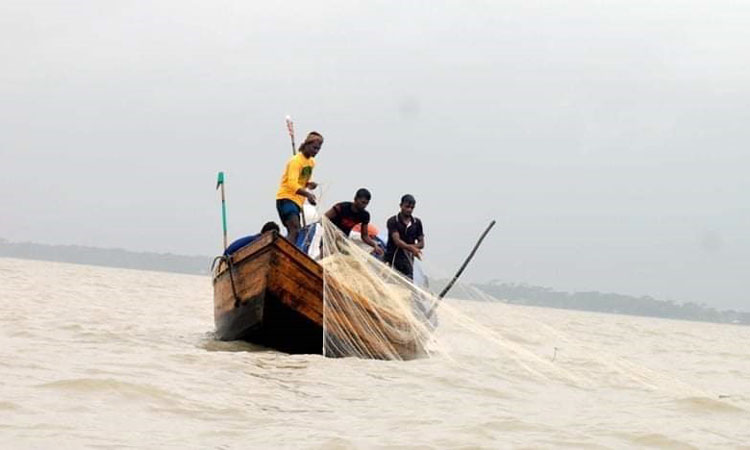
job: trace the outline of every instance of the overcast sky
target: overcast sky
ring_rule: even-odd
[[[524,282],[564,290],[599,290],[750,310],[750,56],[750,3],[743,1],[456,1],[394,2],[142,1],[0,1],[0,236],[12,241],[86,245],[183,254],[216,254],[221,248],[220,202],[214,187],[218,170],[226,171],[230,238],[256,232],[266,220],[277,219],[274,198],[282,169],[291,152],[283,117],[292,114],[300,136],[314,128],[326,137],[314,175],[324,188],[323,205],[350,199],[358,187],[369,187],[374,196],[369,210],[381,229],[407,191],[418,199],[415,214],[424,220],[429,267],[454,272],[491,218],[499,222],[465,275],[468,281]]]

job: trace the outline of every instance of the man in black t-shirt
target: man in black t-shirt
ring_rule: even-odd
[[[356,193],[353,202],[341,202],[336,204],[324,214],[333,223],[348,237],[354,225],[360,224],[362,241],[374,248],[376,255],[382,255],[383,251],[369,235],[367,231],[370,220],[370,214],[365,210],[371,199],[371,194],[366,188],[361,188]]]
[[[385,262],[408,278],[413,279],[413,257],[421,258],[421,251],[424,247],[424,234],[421,220],[412,215],[416,202],[412,195],[406,194],[401,198],[400,213],[388,219],[387,225],[388,233],[388,241],[384,258]]]

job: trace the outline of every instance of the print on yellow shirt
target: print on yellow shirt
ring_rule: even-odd
[[[288,199],[293,201],[301,208],[305,200],[304,196],[296,194],[297,190],[301,188],[305,188],[306,184],[310,181],[315,163],[314,157],[307,158],[301,153],[298,154],[289,159],[281,178],[279,190],[277,192],[276,199]]]

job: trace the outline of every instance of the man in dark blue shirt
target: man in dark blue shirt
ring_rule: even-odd
[[[387,222],[388,238],[384,260],[388,264],[408,278],[413,279],[413,257],[421,258],[421,252],[424,247],[424,234],[421,220],[412,215],[416,202],[412,195],[406,194],[401,198],[400,211],[397,215],[390,217]]]
[[[259,234],[251,235],[240,238],[231,243],[227,248],[224,253],[226,255],[230,255],[261,237],[264,232],[270,231],[274,231],[279,232],[279,226],[275,222],[271,221],[264,224]]]

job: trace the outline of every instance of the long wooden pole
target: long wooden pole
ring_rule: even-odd
[[[453,286],[467,266],[468,264],[475,254],[478,248],[492,227],[495,225],[496,221],[493,219],[489,225],[482,234],[469,255],[454,277],[438,296],[439,300],[443,298]]]
[[[285,119],[288,132],[290,137],[292,149],[293,156],[296,155],[297,151],[295,144],[295,139],[294,124],[290,116],[288,114]],[[301,213],[302,225],[304,227],[306,226],[306,222],[304,210],[304,201],[303,203],[303,207],[299,209],[301,209]]]
[[[293,156],[296,155],[297,150],[295,145],[294,126],[293,122],[290,116],[286,116],[286,124],[289,135],[291,140],[292,152]]]

